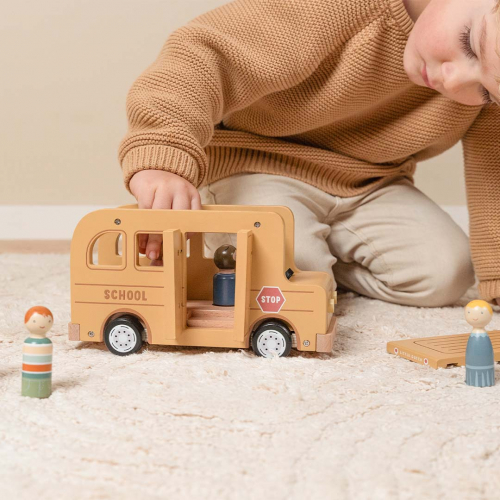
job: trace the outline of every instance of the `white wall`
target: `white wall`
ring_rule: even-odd
[[[134,80],[155,58],[170,32],[201,13],[223,4],[225,0],[25,0],[4,5],[0,19],[0,66],[2,74],[0,81],[1,112],[0,129],[1,144],[0,151],[0,205],[117,205],[131,202],[132,198],[124,189],[117,159],[118,145],[126,130],[125,102],[127,91]],[[463,205],[465,201],[463,182],[461,150],[457,147],[438,158],[422,164],[417,174],[417,185],[439,203],[449,205]],[[0,238],[5,239],[5,224],[0,230]]]

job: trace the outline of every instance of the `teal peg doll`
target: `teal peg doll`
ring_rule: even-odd
[[[473,328],[468,340],[466,351],[466,384],[471,386],[480,387],[488,387],[495,385],[494,353],[491,341],[487,332],[484,328],[491,320],[493,316],[493,311],[490,304],[482,300],[473,300],[466,305],[465,310],[465,319]]]

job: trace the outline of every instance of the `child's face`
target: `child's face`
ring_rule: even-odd
[[[406,0],[406,4],[414,2],[427,4],[417,19],[408,40],[404,55],[404,68],[411,81],[422,86],[427,86],[424,77],[424,70],[431,87],[450,99],[466,105],[482,105],[488,97],[493,101],[500,102],[499,84],[495,82],[495,76],[500,77],[500,57],[496,54],[498,26],[495,13],[491,12],[499,0]],[[486,34],[483,53],[480,42],[483,26]]]

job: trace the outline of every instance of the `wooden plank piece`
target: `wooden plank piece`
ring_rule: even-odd
[[[469,334],[458,334],[446,336],[417,338],[398,341],[387,342],[387,352],[394,355],[434,368],[445,368],[448,366],[461,366],[465,365],[465,352]],[[500,330],[494,330],[488,332],[493,345],[494,353],[494,358],[496,362],[500,362]]]
[[[213,305],[210,301],[194,301],[188,300],[187,305],[188,317],[198,317],[202,316],[207,317],[234,317],[234,306],[217,306]]]
[[[215,318],[206,318],[202,317],[194,318],[192,317],[187,320],[187,326],[190,327],[216,328],[227,328],[231,329],[234,325],[234,319],[221,317]]]

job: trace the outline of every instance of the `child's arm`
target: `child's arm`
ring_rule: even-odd
[[[207,160],[204,149],[212,138],[214,125],[230,114],[246,107],[264,96],[296,85],[312,74],[324,58],[346,40],[351,10],[354,17],[358,2],[351,0],[237,0],[198,17],[169,36],[158,58],[135,82],[128,96],[127,107],[129,130],[121,144],[119,154],[126,185],[138,199],[141,206],[157,206],[162,208],[199,206],[199,198],[186,183],[198,188],[206,176]],[[164,175],[163,171],[177,175],[180,179]],[[162,171],[154,174],[142,173],[146,170]]]
[[[463,138],[463,142],[467,198],[469,210],[470,243],[473,262],[476,274],[480,282],[479,289],[481,296],[486,300],[491,301],[500,297],[500,218],[498,208],[498,204],[500,200],[500,142],[498,138],[500,131],[500,108],[495,105],[490,105],[483,108]]]

